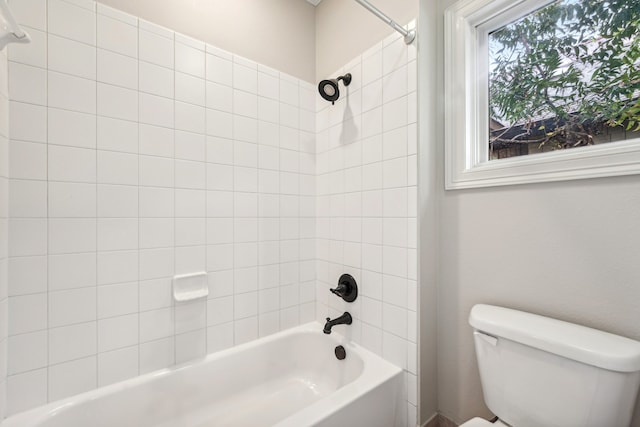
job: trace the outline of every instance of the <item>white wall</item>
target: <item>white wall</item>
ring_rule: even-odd
[[[11,46],[9,52],[10,138],[9,348],[8,413],[15,412],[223,349],[315,318],[315,162],[315,87],[284,73],[98,4],[90,1],[48,0],[11,3],[15,16],[31,35],[32,44]],[[209,271],[209,300],[176,306],[171,299],[171,278],[174,274]]]
[[[316,79],[324,78],[362,52],[371,47],[372,43],[394,33],[394,30],[353,0],[324,0],[316,7],[315,20],[315,49]],[[404,25],[418,16],[418,0],[372,0],[371,3],[401,25]]]
[[[157,24],[161,25],[263,64],[282,71],[307,81],[313,81],[315,77],[315,37],[314,30],[315,8],[309,3],[302,0],[216,0],[194,1],[158,0],[100,0],[100,2]]]
[[[322,323],[325,317],[335,318],[348,310],[355,319],[352,325],[335,327],[362,345],[404,369],[406,382],[406,425],[414,427],[417,420],[417,217],[417,152],[416,45],[407,46],[399,35],[393,34],[355,57],[335,73],[352,73],[352,82],[348,88],[340,87],[341,97],[334,105],[319,98],[317,121],[317,202],[318,270],[317,317]],[[346,303],[329,292],[343,272],[351,274],[359,284],[359,298],[353,303]]]
[[[438,242],[439,275],[438,316],[438,393],[439,409],[458,423],[475,416],[490,416],[483,402],[473,346],[472,333],[467,321],[469,311],[476,302],[507,306],[582,324],[640,340],[640,270],[637,263],[640,258],[640,177],[636,176],[447,192],[443,190],[443,171],[440,167],[438,192],[440,236]],[[436,65],[443,63],[442,12],[453,0],[439,1],[437,15],[440,56],[431,72],[438,73],[441,89],[444,71]],[[435,141],[422,140],[421,144],[438,143],[440,153],[439,164],[444,165],[442,154],[442,127]],[[640,405],[637,405],[633,427],[640,426]],[[443,93],[439,89],[439,104],[443,105]],[[442,110],[436,122],[443,123]]]
[[[8,228],[9,205],[8,182],[9,170],[8,166],[9,122],[8,75],[6,49],[2,49],[0,53],[0,420],[4,417],[6,406],[7,349],[8,327]]]

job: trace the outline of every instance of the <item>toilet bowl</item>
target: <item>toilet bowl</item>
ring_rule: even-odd
[[[462,424],[461,427],[511,426],[516,427],[629,427],[640,384],[640,342],[601,331],[547,317],[505,308],[480,304],[472,307],[469,322],[473,329],[476,354],[486,406],[500,419],[495,424],[480,418],[474,418]]]

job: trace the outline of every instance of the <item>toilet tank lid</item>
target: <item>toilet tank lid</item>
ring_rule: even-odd
[[[510,340],[570,359],[604,369],[621,372],[633,372],[640,371],[640,342],[602,331],[575,324],[534,314],[506,308],[481,304],[477,304],[472,308],[469,318],[470,325],[477,330],[496,337]]]

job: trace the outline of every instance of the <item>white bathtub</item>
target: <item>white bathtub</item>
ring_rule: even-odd
[[[359,346],[345,343],[345,339],[335,332],[330,335],[322,334],[322,325],[314,322],[208,356],[201,361],[155,372],[40,407],[6,419],[0,427],[257,427],[262,426],[295,427],[315,426],[330,427],[398,427],[402,424],[401,395],[402,373],[400,369]],[[335,357],[334,348],[340,344],[345,347],[347,356],[342,362]]]

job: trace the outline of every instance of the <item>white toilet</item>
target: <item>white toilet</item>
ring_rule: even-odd
[[[474,330],[475,345],[485,402],[489,409],[500,418],[495,424],[480,418],[475,418],[464,423],[461,427],[511,426],[516,427],[629,427],[640,383],[640,342],[597,330],[537,315],[489,305],[475,305],[471,311],[469,321]]]

